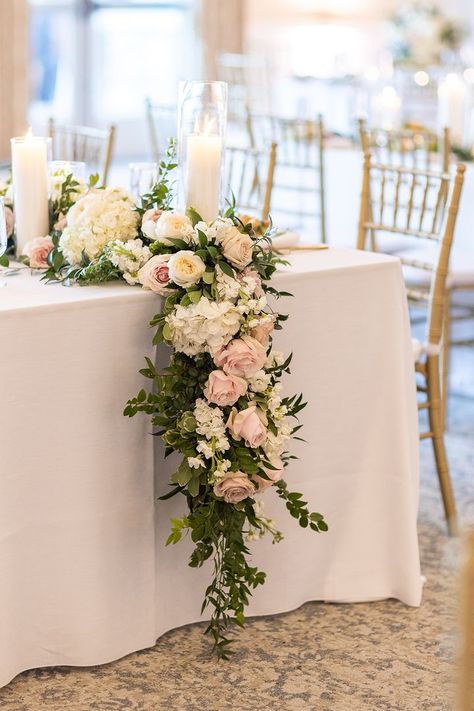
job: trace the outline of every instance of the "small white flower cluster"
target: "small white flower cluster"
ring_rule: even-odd
[[[199,469],[204,466],[204,460],[199,456],[195,457],[188,457],[187,460],[188,465],[193,469]]]
[[[198,398],[194,410],[194,415],[197,424],[196,429],[197,434],[202,435],[205,439],[199,442],[197,449],[205,458],[209,459],[213,457],[216,452],[223,452],[228,450],[230,445],[226,435],[226,429],[223,414],[219,408],[209,406],[204,399]]]
[[[120,270],[128,284],[133,285],[139,282],[138,271],[151,257],[150,249],[146,246],[144,246],[142,240],[138,239],[125,241],[115,240],[106,246],[105,251],[111,262]]]
[[[213,354],[220,348],[226,345],[238,331],[243,319],[237,307],[229,301],[216,302],[202,296],[198,302],[187,307],[177,305],[174,311],[165,318],[171,330],[173,347],[177,350],[191,356],[199,353],[206,352]]]
[[[264,503],[261,499],[254,501],[253,506],[255,516],[260,526],[259,528],[250,526],[246,537],[248,541],[256,541],[262,539],[268,531],[273,537],[275,542],[280,542],[283,538],[282,534],[276,528],[274,520],[264,515]]]
[[[271,374],[267,373],[262,369],[256,372],[249,380],[249,386],[250,390],[256,393],[260,393],[265,392],[270,384],[271,378]]]
[[[210,242],[216,244],[220,244],[229,233],[231,231],[235,229],[232,219],[219,217],[210,224],[203,222],[198,222],[195,226],[196,234],[198,230],[205,234]]]
[[[225,458],[218,460],[216,468],[212,474],[209,478],[209,484],[215,484],[228,476],[228,472],[231,466],[231,462]]]
[[[285,358],[282,352],[276,350],[272,350],[269,354],[265,363],[265,368],[270,368],[280,366],[285,362]]]
[[[69,211],[67,217],[67,225],[60,238],[60,246],[68,262],[73,265],[81,264],[83,251],[89,259],[95,259],[103,250],[106,245],[115,240],[127,241],[137,236],[138,216],[133,202],[129,195],[121,189],[92,190],[78,200]]]
[[[261,296],[260,298],[241,298],[238,303],[238,308],[240,312],[244,315],[251,315],[251,320],[248,325],[253,328],[251,324],[254,319],[254,325],[257,325],[258,322],[254,317],[259,314],[265,309],[267,305],[267,301],[265,296]]]
[[[287,422],[283,421],[277,430],[277,435],[274,434],[268,429],[266,441],[263,446],[266,456],[270,460],[280,457],[285,448],[287,441],[291,439],[292,427]]]

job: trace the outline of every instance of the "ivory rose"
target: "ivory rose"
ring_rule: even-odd
[[[272,319],[270,320],[262,320],[258,325],[251,329],[250,336],[261,344],[266,350],[268,347],[269,340],[269,336],[273,330],[274,326],[274,320]]]
[[[204,394],[207,400],[220,406],[220,407],[232,405],[237,401],[240,396],[244,395],[247,390],[247,385],[246,381],[238,376],[227,374],[221,370],[213,370],[210,374],[204,390]]]
[[[250,378],[258,371],[262,369],[266,359],[266,349],[259,341],[250,336],[245,335],[240,338],[232,340],[226,347],[217,353],[214,359],[215,364],[229,374],[236,375],[240,377]]]
[[[267,431],[264,413],[253,405],[239,412],[234,408],[231,413],[226,424],[235,440],[243,439],[248,447],[257,448],[262,445],[266,438]]]
[[[225,258],[234,266],[239,269],[243,269],[252,261],[253,245],[253,241],[249,235],[242,233],[235,227],[231,227],[226,230],[221,243]]]
[[[14,217],[12,209],[8,206],[5,206],[5,213],[6,229],[7,237],[9,238],[13,234],[14,226]]]
[[[153,208],[146,210],[142,217],[142,221],[141,226],[142,231],[149,239],[154,240],[156,239],[155,231],[157,222],[160,218],[163,212],[161,209]]]
[[[170,253],[152,256],[146,264],[138,270],[138,279],[145,289],[149,289],[154,292],[161,295],[169,295],[173,290],[166,287],[170,281],[168,263],[171,256]]]
[[[42,269],[48,267],[47,259],[50,252],[53,249],[54,245],[50,236],[45,236],[43,237],[39,237],[32,239],[24,246],[23,253],[29,260],[30,267]]]
[[[270,461],[270,464],[276,469],[271,469],[264,467],[263,468],[269,479],[265,479],[259,475],[253,475],[252,480],[259,485],[256,493],[262,493],[272,486],[276,482],[282,478],[284,467],[280,458],[275,458]]]
[[[215,496],[222,497],[228,503],[237,503],[253,495],[255,491],[255,487],[246,474],[242,472],[238,471],[216,483],[213,488]]]
[[[206,269],[205,262],[191,250],[182,250],[171,256],[168,263],[170,279],[178,285],[186,288],[198,282],[201,278]]]
[[[189,242],[193,234],[193,228],[190,219],[185,215],[177,212],[169,211],[163,211],[159,218],[156,222],[154,232],[154,237],[150,238],[165,244],[172,244],[167,238],[178,238],[183,239]]]

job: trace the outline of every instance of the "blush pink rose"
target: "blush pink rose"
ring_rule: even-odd
[[[266,349],[259,341],[249,336],[245,335],[241,338],[232,340],[226,347],[222,349],[215,355],[214,360],[215,364],[229,374],[247,378],[252,377],[257,371],[262,369],[266,359]]]
[[[256,326],[250,331],[250,336],[257,341],[267,350],[269,341],[269,337],[274,327],[274,320],[266,321],[267,322],[260,323]]]
[[[12,209],[8,206],[5,206],[5,215],[6,227],[7,237],[11,237],[13,233],[14,227],[14,217]]]
[[[154,255],[138,272],[138,278],[143,287],[161,295],[170,295],[174,290],[166,288],[170,281],[168,264],[171,254]]]
[[[245,394],[247,390],[247,384],[245,380],[237,376],[227,374],[221,370],[216,370],[211,372],[204,390],[204,395],[209,402],[214,403],[222,407],[232,405],[237,401],[239,397]]]
[[[258,475],[253,475],[252,480],[259,485],[256,493],[262,493],[272,486],[276,482],[282,478],[284,468],[281,459],[277,458],[270,461],[270,464],[276,469],[270,469],[263,467],[265,472],[269,478],[268,480]]]
[[[262,445],[267,436],[266,421],[265,414],[254,405],[253,405],[239,412],[233,408],[226,424],[232,435],[236,440],[244,439],[246,445],[252,448],[257,448]]]
[[[253,495],[255,491],[255,487],[246,474],[239,471],[232,474],[215,484],[213,489],[216,496],[221,497],[228,503],[237,503]]]
[[[50,236],[46,236],[44,237],[38,237],[31,240],[23,247],[23,254],[28,258],[30,267],[41,269],[49,267],[48,266],[47,258],[54,245]]]

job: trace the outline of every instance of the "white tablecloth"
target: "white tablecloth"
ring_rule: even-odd
[[[208,571],[187,568],[188,543],[164,548],[170,517],[183,506],[182,497],[158,503],[155,496],[167,491],[167,468],[156,451],[155,484],[153,473],[153,447],[156,443],[145,415],[130,420],[121,416],[125,401],[143,385],[138,370],[145,354],[151,355],[151,331],[146,324],[160,304],[152,294],[120,285],[87,288],[46,286],[28,274],[10,278],[7,287],[0,290],[0,393],[0,686],[24,669],[50,665],[89,665],[106,662],[152,644],[165,630],[197,620]],[[331,530],[322,536],[299,528],[272,491],[265,495],[266,507],[286,536],[278,547],[265,540],[252,544],[256,563],[268,572],[267,584],[254,595],[248,614],[267,614],[292,609],[309,600],[358,601],[394,597],[414,607],[420,603],[422,587],[417,540],[418,443],[416,405],[407,311],[398,260],[379,255],[331,249],[325,252],[299,253],[291,257],[292,267],[277,276],[279,286],[294,293],[282,306],[291,316],[277,342],[283,351],[295,351],[288,392],[303,391],[310,404],[303,413],[305,443],[295,443],[299,459],[287,470],[288,485],[304,492],[312,508],[324,512]]]

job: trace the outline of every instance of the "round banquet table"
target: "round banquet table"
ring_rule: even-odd
[[[183,510],[183,496],[159,503],[157,496],[166,492],[171,462],[164,462],[145,414],[129,419],[122,416],[124,403],[144,385],[138,371],[146,354],[154,358],[148,321],[160,306],[157,296],[139,289],[115,284],[87,288],[45,285],[26,270],[0,289],[1,371],[0,424],[0,686],[25,669],[53,665],[97,665],[153,645],[165,631],[200,619],[200,604],[210,571],[188,569],[189,542],[165,548],[170,518]],[[323,511],[331,529],[323,536],[299,528],[272,490],[265,494],[266,509],[286,536],[277,547],[267,540],[252,543],[253,561],[267,572],[267,584],[252,597],[248,615],[272,614],[292,609],[309,600],[353,602],[393,597],[412,607],[420,604],[422,590],[416,524],[418,488],[418,430],[414,374],[406,300],[399,261],[383,255],[331,248],[326,251],[292,253],[290,263],[275,277],[280,288],[294,293],[280,307],[291,316],[276,339],[280,350],[294,352],[292,371],[285,384],[288,393],[302,390],[309,404],[302,414],[304,443],[294,442],[294,452],[299,455],[286,472],[290,488],[303,492],[313,510]]]

